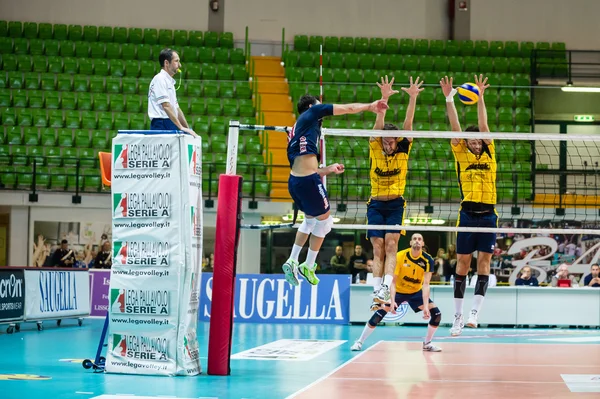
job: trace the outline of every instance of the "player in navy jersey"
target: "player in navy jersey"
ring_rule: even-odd
[[[368,104],[349,104],[343,105],[321,104],[315,96],[305,95],[299,99],[297,107],[299,116],[294,126],[288,136],[287,154],[291,169],[288,185],[290,194],[298,209],[305,213],[305,219],[298,229],[290,257],[282,267],[288,282],[296,287],[299,283],[298,278],[298,272],[312,285],[318,284],[319,280],[315,274],[315,264],[316,258],[325,237],[331,229],[333,221],[330,215],[330,209],[329,200],[321,178],[331,173],[340,174],[344,172],[344,165],[336,163],[328,166],[320,167],[319,141],[321,133],[322,117],[329,116],[351,114],[367,111],[377,113],[388,109],[386,102],[381,100]],[[301,249],[311,235],[306,261],[299,265],[298,259]]]

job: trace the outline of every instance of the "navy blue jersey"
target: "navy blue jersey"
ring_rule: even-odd
[[[312,106],[306,111],[300,115],[294,126],[288,136],[287,156],[291,168],[296,157],[304,155],[313,154],[319,158],[319,141],[321,133],[321,119],[325,116],[333,116],[333,105],[329,104],[318,104]]]

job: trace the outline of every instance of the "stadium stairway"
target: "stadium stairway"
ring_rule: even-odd
[[[295,123],[292,103],[289,96],[289,87],[285,78],[285,72],[279,57],[273,57],[253,56],[254,72],[258,86],[258,94],[261,100],[261,111],[264,115],[264,125],[291,126]],[[286,153],[287,143],[286,133],[280,132],[266,131],[262,133],[268,142],[268,149],[264,154],[266,165],[271,161],[273,165],[272,185],[271,192],[272,201],[290,201],[287,185],[289,170]]]

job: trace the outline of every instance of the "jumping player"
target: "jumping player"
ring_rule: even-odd
[[[457,226],[462,227],[497,227],[498,217],[495,207],[497,195],[496,186],[496,171],[497,167],[494,142],[490,139],[452,139],[451,144],[455,160],[455,165],[462,198]],[[477,279],[472,307],[466,327],[477,328],[478,318],[486,292],[489,279],[491,258],[495,248],[496,233],[473,233],[459,232],[457,236],[457,257],[456,274],[454,286],[455,318],[450,332],[452,336],[460,335],[464,326],[463,313],[463,306],[467,275],[469,270],[473,252],[478,250],[477,263]],[[478,111],[478,126],[468,126],[466,132],[490,132],[484,100],[484,92],[488,88],[487,79],[481,75],[474,79],[479,90]],[[462,132],[453,98],[457,91],[452,86],[452,79],[444,78],[440,83],[446,99],[449,120],[453,131]]]
[[[422,347],[423,351],[440,352],[440,348],[430,343],[441,321],[441,312],[430,298],[430,281],[433,273],[434,261],[430,255],[423,251],[424,242],[421,234],[416,233],[411,236],[410,248],[404,250],[397,253],[397,258],[391,291],[391,302],[375,312],[366,325],[360,337],[351,347],[351,351],[360,351],[364,342],[373,331],[379,322],[386,316],[387,312],[384,308],[390,309],[394,315],[398,306],[406,301],[415,313],[423,311],[423,319],[429,319],[428,330]]]
[[[322,118],[326,116],[352,114],[368,111],[378,113],[388,108],[387,104],[381,100],[368,104],[349,104],[343,105],[321,104],[315,96],[305,95],[299,100],[297,107],[299,115],[298,119],[288,135],[288,141],[287,154],[291,169],[288,185],[290,194],[298,209],[305,213],[305,219],[298,229],[290,257],[284,264],[282,268],[287,281],[294,286],[299,285],[298,272],[312,285],[318,284],[319,280],[315,274],[315,264],[316,258],[325,237],[331,229],[333,221],[330,215],[330,206],[326,191],[322,183],[322,177],[332,173],[339,174],[344,172],[344,165],[336,163],[325,167],[319,167],[320,156],[318,148],[321,131]],[[306,261],[299,266],[298,262],[299,253],[310,235],[311,236]]]
[[[367,205],[367,220],[369,225],[402,225],[405,206],[403,195],[405,190],[409,154],[412,144],[412,138],[394,137],[371,137],[369,142],[370,152],[370,169],[371,195]],[[401,232],[397,230],[368,230],[367,237],[371,241],[373,249],[374,299],[370,310],[377,310],[380,304],[388,303],[390,299],[390,288],[396,263],[396,255]],[[410,77],[410,87],[401,89],[409,95],[409,101],[403,126],[403,130],[408,131],[412,130],[414,116],[418,94],[424,90],[419,87],[424,83],[419,81],[419,76],[415,81]],[[394,78],[389,83],[387,75],[377,85],[381,89],[382,101],[387,102],[390,96],[399,92],[392,89]],[[399,130],[395,124],[385,124],[385,110],[377,114],[374,130]]]

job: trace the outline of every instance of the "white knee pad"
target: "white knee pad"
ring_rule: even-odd
[[[312,233],[313,235],[318,237],[323,238],[331,231],[333,223],[333,219],[330,215],[327,219],[323,220],[317,220],[316,226],[314,228]]]
[[[317,218],[305,218],[301,225],[299,226],[298,231],[299,231],[305,234],[311,234],[313,231],[317,222]]]

